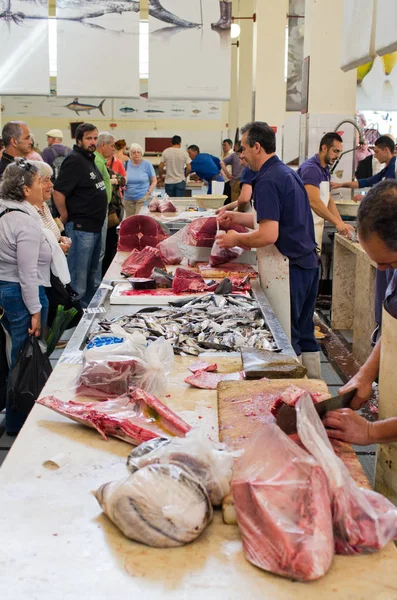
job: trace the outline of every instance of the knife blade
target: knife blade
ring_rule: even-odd
[[[357,390],[353,388],[353,390],[328,399],[318,403],[314,403],[314,406],[321,419],[325,416],[326,412],[343,408],[349,407],[350,404]],[[296,410],[295,406],[289,406],[288,404],[284,404],[280,409],[277,418],[277,424],[287,435],[297,432],[296,415]]]

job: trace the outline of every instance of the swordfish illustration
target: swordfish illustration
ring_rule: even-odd
[[[140,0],[95,0],[95,9],[90,11],[90,0],[57,0],[57,8],[76,10],[76,14],[71,16],[57,17],[58,21],[64,20],[69,21],[84,22],[87,26],[90,19],[98,18],[108,14],[121,14],[124,12],[140,12]],[[35,5],[47,6],[49,0],[25,0],[24,4],[25,12],[13,7],[13,0],[0,0],[0,22],[3,21],[20,25],[27,19],[48,19],[47,15],[38,15]],[[202,23],[195,23],[181,18],[164,8],[160,0],[148,0],[148,8],[150,16],[154,17],[163,22],[179,27],[190,28],[201,27]],[[33,14],[28,14],[31,6],[33,10]],[[94,27],[98,27],[98,25],[90,24]]]
[[[93,110],[98,109],[105,117],[105,113],[103,111],[103,105],[106,99],[102,100],[102,102],[97,106],[89,104],[81,103],[79,101],[76,97],[73,101],[66,105],[66,107],[70,110],[75,111],[78,116],[80,112],[88,112],[89,115],[91,110]]]

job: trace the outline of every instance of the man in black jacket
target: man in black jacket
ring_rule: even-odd
[[[65,232],[72,242],[67,258],[71,279],[71,286],[77,293],[82,306],[86,307],[91,300],[96,290],[96,274],[98,269],[101,247],[101,231],[107,212],[107,192],[102,176],[95,164],[95,153],[98,137],[98,130],[93,124],[85,123],[76,128],[76,143],[71,154],[67,156],[63,162],[57,179],[55,183],[53,197],[61,219],[65,226]]]

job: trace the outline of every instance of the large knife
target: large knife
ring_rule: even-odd
[[[350,404],[357,390],[353,388],[353,390],[328,399],[318,403],[314,403],[314,406],[321,419],[325,416],[326,412],[348,407]],[[289,406],[288,404],[284,404],[280,409],[277,418],[277,424],[287,435],[297,432],[297,426],[296,419],[297,419],[295,406]]]

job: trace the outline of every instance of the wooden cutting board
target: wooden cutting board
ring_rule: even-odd
[[[252,278],[258,278],[258,272],[250,265],[246,264],[230,263],[232,262],[220,265],[217,267],[211,267],[207,264],[208,265],[199,263],[198,267],[200,274],[205,278],[215,279],[219,278],[232,277],[245,277],[248,275]]]
[[[324,381],[316,379],[276,379],[272,380],[220,382],[217,387],[219,438],[230,450],[238,450],[244,447],[247,439],[259,432],[264,423],[275,423],[275,417],[270,413],[270,409],[277,397],[290,385],[295,385],[310,392],[328,393],[328,388]],[[369,482],[351,445],[336,440],[333,444],[336,454],[340,456],[352,476],[358,485],[362,487],[370,488]],[[236,524],[236,517],[231,494],[224,499],[223,506],[223,516],[226,524]]]

